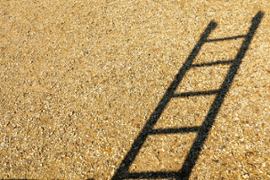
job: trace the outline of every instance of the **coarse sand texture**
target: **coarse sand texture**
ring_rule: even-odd
[[[208,0],[202,1],[194,0],[23,0],[0,0],[0,179],[22,178],[35,179],[180,179],[270,179],[270,12],[270,0],[241,0],[227,1]]]

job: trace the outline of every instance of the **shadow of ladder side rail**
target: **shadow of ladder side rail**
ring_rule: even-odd
[[[253,17],[247,34],[222,38],[212,39],[208,39],[208,37],[213,30],[217,27],[217,23],[213,21],[210,22],[203,33],[202,33],[200,38],[183,65],[179,70],[171,84],[170,84],[162,98],[137,137],[134,141],[130,149],[119,166],[112,178],[113,180],[124,179],[140,179],[147,178],[151,179],[160,178],[189,179],[193,168],[194,167],[210,131],[226,95],[230,88],[234,78],[247,51],[257,29],[263,17],[264,13],[260,11]],[[197,132],[197,135],[188,153],[180,170],[175,172],[173,171],[129,172],[129,169],[139,152],[148,136],[151,135],[164,134],[185,133],[189,132]],[[171,99],[174,98],[183,98],[191,96],[197,96],[212,95],[217,94],[201,126],[193,127],[174,128],[162,129],[155,129],[153,128]],[[220,64],[224,64],[227,63],[231,63],[225,79],[218,90],[214,90],[198,92],[187,92],[176,94],[175,91],[183,79],[189,69]],[[193,64],[193,61],[196,57],[204,44],[220,41],[231,40],[240,38],[244,39],[241,46],[233,60],[226,62],[222,61],[218,62],[200,65],[201,64]]]

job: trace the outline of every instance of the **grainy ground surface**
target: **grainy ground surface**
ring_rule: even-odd
[[[222,106],[200,156],[192,172],[191,179],[270,179],[270,12],[270,0],[242,0],[224,1],[210,0],[206,1],[190,0],[167,1],[163,0],[114,0],[0,0],[0,178],[55,178],[78,179],[84,178],[109,179],[113,174],[170,83],[209,22],[214,19],[219,25],[210,37],[222,37],[243,34],[247,32],[252,17],[260,10],[265,14]],[[179,168],[196,134],[149,136],[130,170],[133,172],[162,170],[171,171]],[[206,96],[171,101],[156,127],[174,127],[200,125],[214,97]],[[179,87],[179,92],[190,90],[208,90],[217,89],[222,81],[229,65],[220,65],[209,68],[197,68],[189,72]],[[241,39],[205,44],[195,61],[206,62],[234,57],[241,43]]]

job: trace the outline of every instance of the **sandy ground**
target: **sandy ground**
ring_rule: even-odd
[[[245,34],[248,30],[252,17],[260,10],[265,14],[222,106],[207,140],[191,175],[191,179],[270,179],[270,16],[270,0],[244,0],[222,1],[210,0],[206,1],[192,0],[165,1],[161,0],[114,0],[0,0],[0,165],[0,178],[21,178],[110,179],[128,151],[132,143],[148,119],[170,83],[196,43],[209,22],[214,19],[219,25],[210,37],[222,37]],[[195,133],[183,135],[179,134],[154,136],[149,137],[130,168],[131,172],[152,171],[169,171],[178,170],[195,137]],[[175,127],[200,125],[208,110],[214,96],[205,96],[171,101],[169,105],[155,127]],[[220,65],[209,68],[196,68],[188,73],[179,88],[179,92],[190,90],[212,90],[218,88],[228,69],[228,65]],[[233,58],[238,51],[242,39],[205,44],[196,60],[198,62],[207,62],[215,60]]]

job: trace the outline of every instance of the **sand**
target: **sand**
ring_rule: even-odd
[[[220,110],[197,162],[191,173],[191,179],[270,179],[270,44],[270,2],[266,0],[203,1],[195,0],[164,1],[152,0],[105,0],[0,0],[0,156],[0,178],[77,179],[110,179],[113,175],[176,74],[184,62],[209,22],[214,19],[219,25],[210,36],[214,38],[247,34],[251,19],[260,11],[264,12],[264,16]],[[157,135],[152,136],[147,139],[131,167],[130,172],[155,171],[170,171],[179,170],[196,134]],[[155,127],[173,127],[201,125],[214,96],[201,96],[171,101]],[[182,92],[193,90],[214,90],[220,85],[228,69],[228,65],[220,65],[209,68],[196,68],[188,73],[177,91]],[[201,50],[195,62],[209,62],[220,59],[227,60],[234,57],[241,44],[241,39],[206,44]]]

